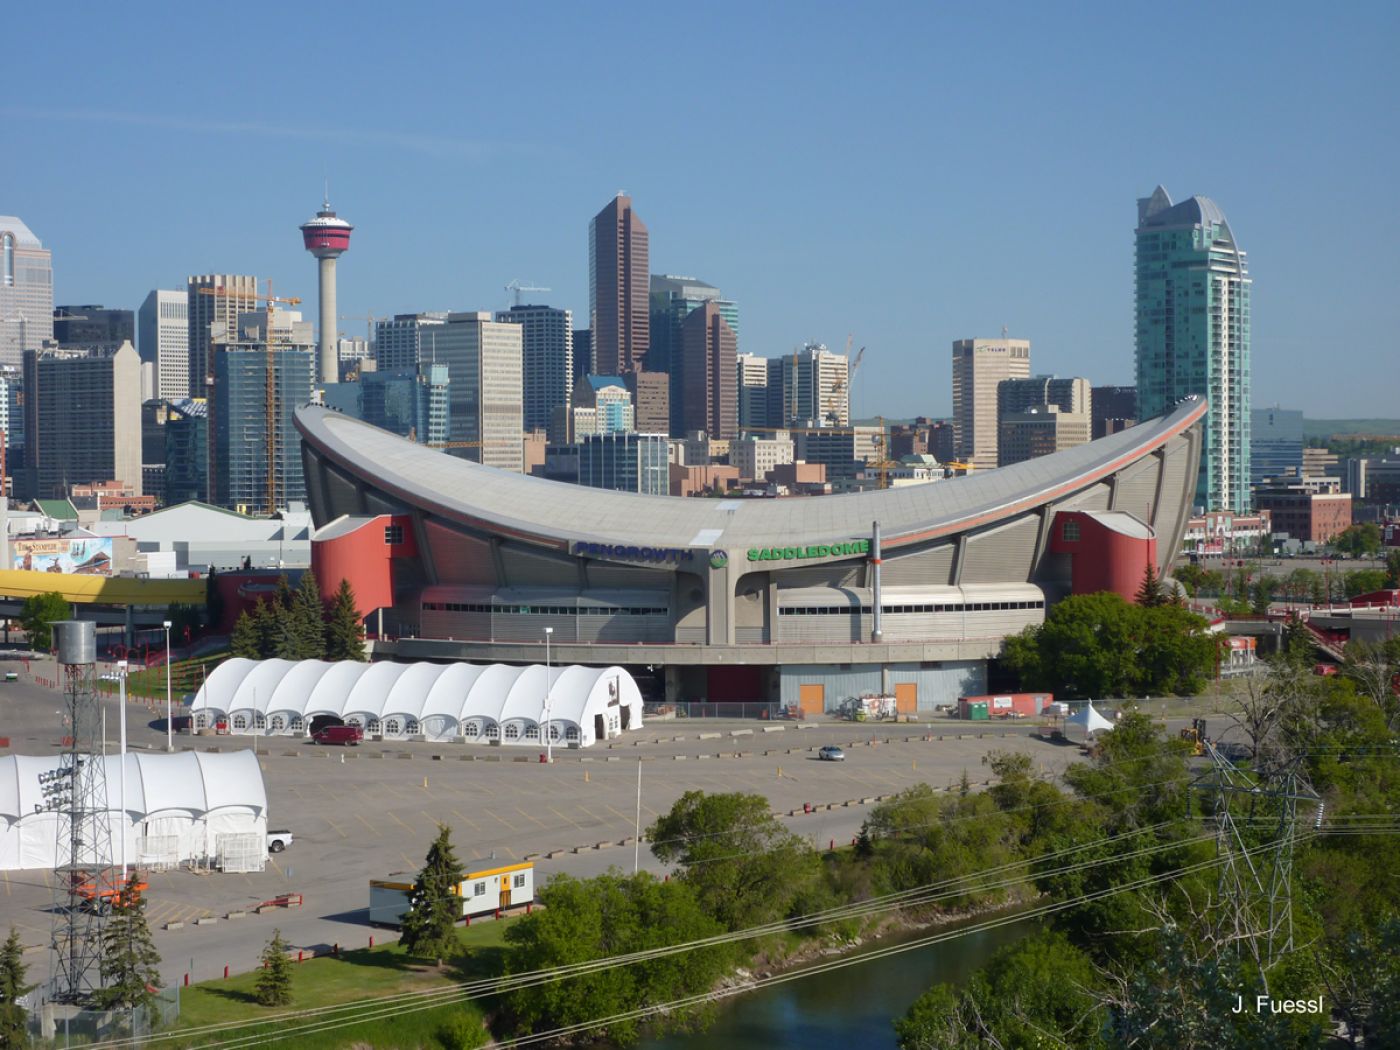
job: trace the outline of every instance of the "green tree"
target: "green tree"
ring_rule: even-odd
[[[257,976],[254,992],[257,1003],[269,1007],[280,1007],[289,1005],[292,1001],[292,964],[288,954],[289,946],[281,936],[280,929],[274,929],[273,935],[261,953],[262,967]]]
[[[774,816],[767,798],[759,794],[687,792],[647,830],[652,853],[664,863],[679,862],[683,868],[682,879],[692,888],[704,911],[732,930],[766,922],[787,914],[791,906],[820,876],[820,860],[805,840],[787,830]]]
[[[1351,526],[1333,538],[1330,545],[1337,553],[1358,557],[1373,557],[1380,551],[1382,544],[1382,536],[1378,525],[1372,521]]]
[[[342,578],[331,607],[325,627],[325,659],[333,661],[340,660],[364,661],[366,657],[361,621],[353,592],[348,581]]]
[[[255,660],[262,658],[262,650],[259,619],[263,616],[263,607],[260,601],[255,608],[255,613],[251,614],[246,610],[242,611],[236,621],[230,639],[230,650],[233,657]]]
[[[288,630],[291,647],[290,659],[323,659],[326,652],[326,638],[324,609],[315,575],[309,568],[303,574],[291,599]]]
[[[18,1001],[36,986],[26,984],[27,968],[23,959],[23,947],[16,929],[12,926],[8,938],[0,949],[0,1048],[19,1050],[30,1045],[27,1026],[27,1012]]]
[[[258,598],[251,615],[256,632],[258,659],[269,659],[278,656],[283,644],[287,615],[278,601],[267,602]]]
[[[205,610],[197,605],[186,603],[173,603],[167,607],[166,617],[171,623],[171,645],[181,645],[186,638],[191,638],[204,627]]]
[[[449,827],[439,825],[437,835],[426,856],[424,867],[416,877],[408,911],[404,916],[400,943],[408,954],[428,958],[435,958],[439,967],[456,946],[455,925],[462,915],[461,899],[456,891],[464,876],[464,870],[451,844]]]
[[[52,624],[57,621],[66,620],[71,617],[71,607],[62,595],[56,592],[46,592],[25,598],[18,618],[21,626],[28,636],[30,648],[37,651],[49,651],[53,645]]]
[[[543,908],[514,922],[506,931],[506,973],[546,971],[573,964],[711,938],[725,932],[718,921],[705,913],[690,886],[680,879],[664,883],[648,873],[626,876],[614,869],[602,876],[581,881],[565,875],[554,876],[539,895]],[[507,996],[507,1009],[517,1029],[525,1032],[568,1025],[667,1002],[711,990],[733,957],[730,947],[716,945],[597,971],[524,989]],[[709,1009],[660,1013],[653,1023],[665,1030],[688,1030],[704,1022]],[[637,1038],[639,1021],[633,1020],[612,1023],[603,1034],[610,1045],[629,1044]]]
[[[1385,571],[1386,577],[1384,587],[1389,588],[1400,588],[1400,548],[1387,552],[1385,562]]]
[[[1149,559],[1146,564],[1142,581],[1136,594],[1135,600],[1138,605],[1144,607],[1157,607],[1166,603],[1166,589],[1153,561]]]
[[[218,585],[216,568],[210,564],[206,575],[205,602],[204,610],[206,622],[217,630],[223,622],[225,611],[225,603],[223,595]]]
[[[1343,585],[1345,596],[1349,599],[1384,589],[1386,585],[1387,574],[1385,569],[1364,569],[1347,572],[1343,578]]]
[[[1280,585],[1279,577],[1263,574],[1254,583],[1252,591],[1252,610],[1255,614],[1262,615],[1268,613]]]
[[[113,907],[102,934],[102,950],[99,968],[103,986],[95,997],[100,1005],[108,1009],[144,1006],[153,1000],[152,987],[158,986],[160,957],[154,945],[145,913],[146,900],[138,888],[138,875],[133,871]]]

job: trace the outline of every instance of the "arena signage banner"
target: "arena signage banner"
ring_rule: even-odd
[[[840,557],[869,554],[870,540],[856,540],[829,544],[787,547],[752,548],[747,551],[748,562],[769,561],[803,560],[830,557]]]
[[[692,561],[693,553],[690,549],[636,545],[612,544],[581,541],[572,544],[572,553],[576,556],[615,560],[675,564]]]

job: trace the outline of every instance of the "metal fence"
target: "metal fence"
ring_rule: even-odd
[[[666,704],[647,704],[644,709],[644,718],[661,719],[673,717],[679,719],[742,719],[777,720],[786,717],[787,711],[780,702],[771,701],[695,702],[680,701]]]
[[[52,1002],[34,992],[20,1003],[28,1009],[28,1029],[32,1046],[54,1050],[116,1039],[143,1039],[172,1025],[180,1016],[180,988],[173,986],[156,994],[148,1005],[130,1009],[100,1010],[82,1009],[65,1004]]]

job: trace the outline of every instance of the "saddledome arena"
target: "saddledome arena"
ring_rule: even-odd
[[[648,496],[588,488],[504,472],[436,451],[319,406],[302,407],[296,416],[314,522],[312,564],[328,593],[347,578],[377,635],[375,658],[517,664],[542,663],[547,630],[555,663],[628,669],[648,700],[769,701],[821,712],[861,693],[895,693],[901,710],[926,710],[986,690],[986,661],[998,654],[1004,637],[1043,620],[1047,605],[1069,594],[1110,589],[1131,597],[1150,561],[1162,572],[1182,541],[1195,490],[1206,401],[1191,396],[1165,415],[1080,447],[964,478],[880,491],[791,499],[707,499]]]

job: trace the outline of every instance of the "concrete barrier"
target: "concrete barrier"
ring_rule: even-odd
[[[212,925],[217,924],[218,920],[216,917],[209,916],[195,919],[195,925],[200,926]]]
[[[606,762],[620,762],[620,756],[606,756]]]
[[[682,755],[674,755],[672,757],[674,761],[680,761],[685,760],[690,756]]]
[[[753,729],[742,729],[740,730],[734,730],[729,732],[730,738],[735,738],[743,736],[753,736]]]
[[[785,726],[766,726],[762,728],[762,732],[766,733],[783,732],[788,728]]]
[[[596,844],[594,848],[599,851],[611,848],[615,845],[612,841],[601,841]]]
[[[566,850],[552,850],[545,854],[546,859],[555,859],[565,854]]]
[[[181,929],[185,927],[183,922],[166,922],[163,928],[168,931]]]
[[[718,732],[712,732],[708,733],[699,733],[696,739],[701,741],[721,738],[722,734]]]
[[[228,920],[235,920],[244,918],[248,915],[246,911],[233,911],[226,914],[225,918]]]
[[[413,754],[408,752],[396,753],[395,758],[403,760],[410,760],[413,758]]]

